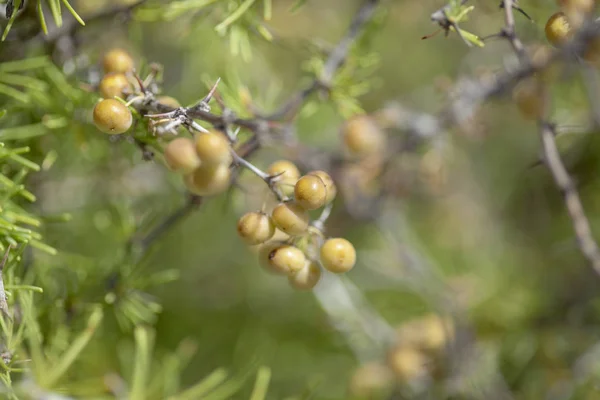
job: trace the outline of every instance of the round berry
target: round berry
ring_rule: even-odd
[[[190,173],[200,166],[201,162],[196,152],[194,141],[188,138],[180,137],[171,141],[166,147],[164,153],[165,160],[170,168],[174,171],[185,173]]]
[[[254,245],[263,243],[270,239],[274,236],[276,228],[273,222],[269,216],[262,212],[249,212],[242,216],[237,223],[237,231],[239,236],[249,245]]]
[[[298,290],[310,290],[316,286],[321,277],[321,269],[317,263],[312,262],[308,262],[302,269],[292,274],[288,277],[289,282],[292,287]]]
[[[547,22],[545,26],[545,31],[546,37],[549,42],[555,46],[559,46],[563,44],[570,39],[573,34],[573,31],[569,22],[566,15],[562,12],[557,12],[550,17]]]
[[[266,271],[270,273],[279,275],[283,275],[287,274],[287,271],[283,271],[275,268],[271,265],[270,258],[270,254],[275,250],[287,244],[283,241],[269,241],[259,246],[258,255],[258,261],[261,267],[263,267]]]
[[[327,192],[325,184],[321,178],[315,175],[305,175],[299,179],[294,188],[294,199],[300,206],[307,210],[312,210],[317,209],[325,205],[327,197]]]
[[[204,165],[230,165],[232,161],[232,156],[230,150],[230,143],[221,132],[212,131],[207,133],[200,133],[196,139],[196,149]]]
[[[231,178],[231,171],[227,165],[208,166],[201,162],[201,166],[185,177],[184,181],[188,189],[194,194],[202,196],[210,196],[222,193],[229,187]]]
[[[304,253],[299,248],[289,245],[284,245],[274,249],[270,252],[268,257],[270,266],[275,270],[288,275],[299,271],[304,267],[307,261]]]
[[[320,250],[320,259],[323,266],[331,272],[338,273],[343,273],[352,269],[356,262],[356,252],[354,247],[348,240],[341,238],[331,238],[326,240]]]
[[[103,58],[103,68],[105,73],[115,72],[116,73],[125,73],[130,71],[134,69],[134,62],[132,58],[129,53],[122,49],[112,49],[105,54]]]
[[[299,170],[292,162],[285,160],[280,160],[273,163],[268,167],[267,172],[270,176],[278,176],[277,181],[279,186],[286,195],[290,195],[293,193],[294,187],[301,175]]]
[[[272,217],[273,221],[278,228],[285,233],[292,236],[296,236],[304,234],[308,229],[310,220],[308,214],[304,208],[293,202],[284,202],[275,207],[272,212]]]
[[[127,78],[124,74],[120,73],[107,73],[102,79],[99,84],[99,90],[102,96],[107,99],[112,98],[116,96],[122,97],[123,91],[130,86],[129,82]]]
[[[323,182],[325,186],[327,195],[326,196],[326,204],[332,203],[337,194],[337,188],[331,176],[327,172],[320,170],[312,171],[306,175],[311,175],[318,176]]]
[[[532,120],[537,120],[543,117],[545,107],[542,84],[535,79],[529,79],[522,81],[513,89],[513,98],[520,112],[524,118]]]
[[[114,99],[104,99],[96,104],[93,111],[93,121],[97,128],[101,131],[108,134],[121,134],[127,131],[131,127],[133,120],[131,112],[127,106],[120,102]]]
[[[372,118],[366,115],[358,115],[346,121],[342,128],[342,137],[344,145],[349,154],[353,156],[360,157],[381,153],[384,149],[386,144],[386,137],[384,133]]]
[[[393,388],[394,378],[392,371],[386,366],[375,362],[370,362],[357,368],[350,380],[349,390],[352,395],[358,398],[373,399],[386,398],[390,397],[389,394]]]
[[[399,342],[406,343],[430,354],[442,350],[446,345],[454,337],[454,327],[450,320],[446,320],[435,314],[432,314],[405,322],[397,329],[397,335]]]
[[[181,105],[178,100],[172,97],[168,96],[158,96],[155,100],[166,106],[168,106],[175,109],[181,107]]]
[[[400,345],[392,349],[388,355],[388,365],[396,376],[401,382],[409,382],[426,376],[428,371],[428,367],[430,363],[428,357],[417,349],[409,346],[404,346]]]

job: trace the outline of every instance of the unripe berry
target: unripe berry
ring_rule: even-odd
[[[173,108],[177,108],[181,107],[181,105],[178,100],[172,97],[168,96],[159,96],[155,99],[162,104]]]
[[[114,99],[104,99],[96,104],[93,111],[93,117],[94,123],[99,130],[108,134],[121,134],[127,131],[131,127],[133,120],[131,112],[124,104]]]
[[[307,262],[305,266],[300,270],[292,274],[288,277],[289,282],[292,287],[298,290],[310,290],[316,286],[321,277],[321,269],[317,263],[311,262]]]
[[[318,171],[313,171],[308,173],[307,175],[311,175],[318,176],[322,180],[324,184],[326,189],[326,194],[327,192],[325,203],[328,204],[332,202],[335,198],[337,194],[337,188],[334,182],[332,177],[326,172],[321,170],[316,170]]]
[[[290,202],[284,202],[275,207],[272,212],[272,219],[276,226],[283,232],[292,236],[296,236],[304,234],[308,229],[310,220],[308,214],[305,209],[300,206],[296,203]]]
[[[321,178],[315,175],[305,175],[299,179],[294,188],[294,199],[300,206],[307,210],[312,210],[317,209],[325,205],[327,197],[327,192],[325,184]]]
[[[205,133],[200,133],[196,139],[196,149],[201,160],[204,165],[230,165],[232,161],[232,156],[230,150],[230,144],[229,142],[222,133],[215,131]]]
[[[285,160],[280,160],[273,163],[268,167],[267,172],[270,176],[278,176],[277,181],[281,189],[286,195],[290,195],[293,193],[294,187],[301,175],[299,170],[292,162]]]
[[[129,82],[127,78],[124,74],[120,73],[107,73],[102,79],[99,84],[99,90],[102,96],[107,99],[112,98],[116,96],[122,97],[123,91],[130,86]]]
[[[184,179],[187,188],[194,194],[202,196],[210,196],[220,194],[227,190],[230,184],[231,174],[229,167],[225,165],[207,166],[201,161],[201,166],[195,170],[190,174],[186,175]]]
[[[338,273],[343,273],[352,269],[356,262],[356,252],[354,247],[348,240],[341,238],[330,238],[323,244],[320,250],[320,259],[323,267],[331,272]]]
[[[545,27],[545,31],[546,37],[549,42],[555,46],[559,46],[563,44],[570,39],[573,34],[573,31],[569,22],[566,16],[563,12],[557,12],[550,17],[547,22]]]
[[[372,362],[363,365],[357,368],[350,381],[349,388],[350,394],[359,398],[372,399],[387,398],[390,391],[392,390],[394,377],[392,372],[387,366],[377,363]]]
[[[289,275],[289,274],[297,272],[303,268],[307,261],[304,253],[299,248],[289,245],[284,245],[272,250],[269,254],[269,262],[271,267],[276,270]]]
[[[165,160],[170,168],[174,171],[181,172],[186,174],[192,172],[200,166],[201,162],[196,152],[194,141],[188,138],[180,137],[171,141],[166,147],[164,153]]]
[[[262,212],[249,212],[242,216],[237,223],[237,230],[238,234],[246,244],[251,245],[261,244],[272,238],[275,233],[275,225],[269,216]]]
[[[358,157],[362,157],[379,153],[384,150],[386,143],[386,137],[384,133],[370,116],[364,115],[357,115],[346,121],[342,128],[342,137],[344,145],[350,155]]]
[[[520,81],[513,91],[513,99],[523,117],[533,120],[537,120],[543,117],[545,106],[543,86],[537,79],[528,79],[523,81]]]
[[[116,73],[125,73],[130,71],[134,69],[134,62],[130,55],[126,51],[122,49],[113,49],[104,54],[103,60],[103,68],[105,73],[115,72]]]

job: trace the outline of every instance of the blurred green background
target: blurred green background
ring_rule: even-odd
[[[544,166],[529,167],[540,156],[537,125],[522,118],[509,98],[497,98],[482,106],[472,122],[441,135],[442,161],[430,171],[426,155],[437,147],[423,142],[414,153],[397,154],[399,179],[410,181],[406,189],[382,206],[380,219],[362,220],[344,207],[347,198],[341,196],[327,225],[329,235],[350,238],[358,250],[358,264],[347,276],[392,328],[416,316],[444,311],[446,295],[455,302],[479,352],[471,372],[460,372],[462,379],[415,398],[500,398],[489,378],[478,377],[476,372],[498,370],[516,399],[599,399],[597,359],[592,350],[599,338],[599,280],[579,252],[562,199]],[[142,261],[142,276],[174,268],[181,274],[177,280],[144,289],[163,307],[156,320],[155,355],[158,365],[186,339],[198,346],[180,380],[187,387],[221,366],[244,372],[253,364],[272,368],[268,399],[300,398],[304,392],[318,399],[349,399],[348,384],[361,362],[311,292],[294,292],[283,279],[269,275],[258,266],[255,255],[236,237],[236,220],[253,205],[241,191],[211,199],[165,234]],[[47,331],[70,322],[66,308],[77,314],[88,302],[106,302],[107,276],[123,267],[126,242],[139,226],[145,231],[185,203],[184,186],[158,162],[142,162],[139,149],[126,141],[111,141],[89,122],[94,96],[89,96],[87,109],[56,103],[57,113],[69,113],[71,124],[30,142],[37,160],[54,151],[57,159],[51,168],[32,175],[28,186],[38,197],[35,207],[40,214],[72,213],[72,221],[44,226],[45,241],[59,250],[58,256],[32,255],[32,263],[46,292],[35,296]],[[127,48],[139,62],[156,62],[164,65],[164,92],[188,105],[200,100],[218,76],[232,93],[245,86],[260,110],[271,111],[308,81],[304,68],[317,45],[332,46],[343,35],[360,2],[347,0],[308,1],[295,12],[290,12],[293,1],[274,1],[272,20],[266,23],[276,38],[271,44],[257,34],[249,35],[252,52],[250,60],[231,52],[228,40],[215,32],[215,16],[204,12],[186,14],[167,22],[141,15],[129,21],[111,17],[78,30],[78,54],[88,57],[89,65],[68,78],[77,82],[93,81],[102,53],[115,46]],[[467,47],[455,34],[420,40],[436,29],[429,16],[443,1],[383,1],[368,41],[360,50],[379,60],[369,77],[370,89],[358,99],[364,111],[375,112],[394,100],[412,109],[436,113],[450,97],[445,88],[463,76],[472,77],[501,71],[510,61],[510,47],[500,39],[490,39],[483,49]],[[110,371],[126,377],[131,373],[132,336],[109,314],[67,378],[84,389],[98,386]],[[561,134],[557,140],[576,181],[593,229],[600,233],[600,184],[597,178],[599,145],[596,132]],[[340,148],[339,129],[345,117],[330,101],[317,101],[294,122],[301,142],[334,152]],[[560,125],[575,126],[587,124],[587,96],[580,72],[566,69],[553,84],[552,117]],[[516,15],[517,30],[526,44],[544,44],[543,25],[557,7],[553,0],[523,0],[519,3],[535,21]],[[498,32],[505,21],[496,1],[474,2],[475,8],[464,28],[483,37]],[[16,42],[0,46],[2,61],[48,52],[48,46],[15,50]],[[85,19],[103,7],[112,8],[116,2],[83,0],[73,4]],[[276,148],[263,148],[251,160],[262,168],[285,153]],[[48,111],[36,109],[10,120],[12,127],[37,120]],[[402,262],[402,248],[414,250],[428,267]],[[252,389],[251,378],[234,398],[248,398]],[[384,360],[381,352],[373,352],[373,360]],[[262,182],[248,178],[248,183],[259,186]],[[390,130],[390,136],[406,134]]]

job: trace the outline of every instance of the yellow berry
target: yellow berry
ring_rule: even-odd
[[[370,362],[357,368],[350,380],[349,389],[351,395],[360,398],[370,399],[379,398],[387,398],[387,394],[392,390],[394,377],[392,372],[387,366],[374,362]]]
[[[124,104],[114,99],[104,99],[96,104],[93,111],[93,117],[94,123],[99,130],[108,134],[121,134],[127,131],[131,127],[133,120],[131,112]]]
[[[337,188],[334,182],[332,177],[326,172],[321,170],[316,170],[318,171],[313,171],[308,173],[307,175],[311,175],[318,176],[323,182],[325,186],[327,195],[326,194],[326,199],[325,203],[328,204],[333,201],[337,194]]]
[[[300,271],[305,265],[307,261],[304,253],[299,248],[289,245],[285,245],[278,247],[271,251],[268,256],[270,266],[275,270],[289,275],[290,274]]]
[[[105,73],[115,72],[116,73],[125,73],[130,71],[134,69],[134,62],[132,58],[129,53],[122,49],[113,49],[104,54],[103,60],[103,68]]]
[[[429,315],[408,321],[402,324],[397,330],[398,342],[405,343],[427,352],[434,352],[441,351],[452,338],[454,334],[454,329],[450,320],[446,320],[435,314]]]
[[[404,383],[413,381],[417,379],[421,378],[427,374],[428,369],[430,362],[427,356],[421,352],[419,350],[409,346],[404,346],[400,345],[392,349],[388,355],[388,365],[399,380]]]
[[[226,137],[221,132],[213,131],[208,133],[200,133],[196,139],[196,149],[203,164],[208,165],[229,165],[232,161],[232,156],[230,150],[230,144]]]
[[[286,245],[285,241],[269,241],[259,246],[258,252],[258,259],[260,266],[264,268],[268,272],[273,274],[282,275],[286,275],[288,271],[284,271],[277,269],[271,265],[270,258],[271,253],[278,248]]]
[[[272,238],[275,233],[275,226],[269,216],[262,212],[249,212],[242,216],[237,223],[237,231],[239,236],[249,245],[254,245],[263,243]]]
[[[275,207],[272,212],[272,219],[276,226],[283,232],[292,236],[297,236],[306,232],[309,226],[309,216],[305,209],[301,207],[297,204],[292,202],[284,202]]]
[[[172,97],[168,96],[159,96],[155,99],[162,104],[173,108],[177,108],[181,107],[181,105],[178,100]]]
[[[292,287],[298,290],[310,290],[316,286],[321,277],[321,270],[318,264],[313,262],[308,262],[302,269],[292,274],[288,277],[289,282]]]
[[[164,153],[165,160],[170,168],[174,171],[185,173],[190,173],[200,166],[201,162],[196,152],[194,141],[188,138],[180,137],[171,141],[166,147]]]
[[[323,244],[320,250],[320,259],[323,267],[331,272],[338,273],[343,273],[352,269],[356,262],[356,252],[354,247],[348,240],[341,238],[330,238]]]
[[[294,199],[300,206],[307,210],[312,210],[317,209],[325,205],[327,197],[327,192],[325,184],[321,178],[315,175],[305,175],[299,179],[294,188]]]
[[[267,172],[271,176],[278,176],[277,181],[279,186],[286,195],[292,195],[294,188],[294,186],[300,177],[300,172],[296,166],[292,162],[285,160],[280,160],[273,163],[268,167]]]
[[[545,27],[545,31],[546,37],[549,42],[555,46],[559,46],[563,44],[570,39],[573,33],[571,26],[566,16],[563,12],[557,12],[550,17],[547,22]]]
[[[127,78],[124,74],[120,73],[107,73],[99,83],[99,90],[102,96],[107,99],[112,98],[116,96],[123,97],[123,91],[130,86],[130,84]]]
[[[346,121],[342,128],[342,137],[344,145],[350,155],[360,157],[381,153],[384,149],[386,144],[386,137],[384,133],[370,116],[364,115],[357,115]]]
[[[193,193],[202,196],[210,196],[220,194],[227,190],[230,184],[231,172],[228,166],[224,165],[218,165],[214,166],[208,165],[204,165],[201,160],[201,166],[185,177],[184,181],[188,189]]]
[[[523,117],[533,120],[537,120],[543,117],[545,105],[542,83],[535,79],[528,79],[520,82],[513,90],[513,99]]]

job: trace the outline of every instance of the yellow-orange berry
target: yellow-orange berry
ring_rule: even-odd
[[[276,226],[283,232],[289,235],[294,236],[301,235],[306,232],[309,226],[309,216],[305,209],[293,202],[284,202],[275,207],[272,212],[272,219]]]
[[[569,22],[566,15],[562,12],[557,12],[550,17],[547,22],[545,26],[545,31],[546,37],[549,42],[555,46],[559,46],[563,44],[571,38],[573,34],[573,31]]]
[[[107,73],[102,79],[99,84],[99,90],[102,96],[107,99],[112,98],[116,96],[123,97],[123,91],[129,87],[130,87],[130,83],[125,75],[121,73]]]
[[[332,202],[335,198],[337,194],[337,188],[334,182],[332,177],[326,172],[321,170],[317,170],[308,173],[307,175],[311,175],[318,176],[322,180],[324,184],[326,189],[326,194],[327,192],[325,203],[328,204]]]
[[[370,116],[366,115],[357,115],[346,121],[342,128],[342,137],[344,145],[350,155],[360,157],[381,153],[384,149],[386,144],[386,137],[384,133]]]
[[[173,108],[177,108],[181,107],[181,105],[178,100],[172,97],[168,96],[159,96],[155,99],[162,104]]]
[[[269,216],[262,212],[248,212],[239,219],[237,225],[237,231],[239,236],[249,245],[254,245],[263,243],[272,238],[275,233],[275,225]]]
[[[283,271],[272,266],[270,260],[270,256],[272,252],[278,248],[286,245],[285,241],[271,241],[261,244],[258,250],[258,261],[261,267],[262,267],[268,272],[273,274],[282,275],[286,275],[289,271]]]
[[[129,53],[122,49],[117,48],[109,51],[104,55],[103,60],[103,68],[105,73],[115,72],[116,73],[125,73],[130,71],[134,69],[134,62],[132,58]]]
[[[200,166],[201,162],[196,152],[194,141],[188,138],[180,137],[169,142],[165,149],[164,154],[165,160],[168,166],[174,171],[189,174]]]
[[[230,149],[230,144],[226,137],[220,132],[213,131],[206,133],[200,133],[196,139],[196,149],[204,165],[229,165],[232,161],[232,157]]]
[[[317,263],[311,262],[307,262],[305,266],[300,270],[292,274],[288,277],[289,282],[292,287],[298,290],[310,290],[316,286],[321,277],[321,269]]]
[[[431,314],[426,316],[407,321],[400,326],[397,330],[397,336],[400,343],[408,344],[416,348],[430,353],[442,350],[454,335],[454,327],[451,321],[434,314]]]
[[[341,238],[330,238],[323,244],[320,250],[320,259],[323,267],[331,272],[338,273],[343,273],[352,269],[356,262],[356,252],[354,247],[348,240]]]
[[[127,131],[131,127],[133,120],[131,112],[124,104],[114,99],[104,99],[96,104],[93,111],[93,121],[97,128],[101,131],[108,134],[121,134]]]
[[[211,166],[211,165],[206,166],[201,162],[201,166],[185,177],[184,181],[188,189],[193,193],[202,196],[210,196],[222,193],[229,187],[231,178],[231,172],[228,166],[224,165]]]
[[[513,98],[522,116],[528,119],[535,120],[542,118],[545,110],[544,92],[543,87],[541,82],[535,79],[528,79],[520,82],[513,90]]]
[[[278,176],[277,181],[279,186],[283,192],[287,195],[292,195],[294,188],[294,186],[300,177],[300,172],[296,166],[292,162],[285,160],[280,160],[273,163],[268,167],[267,172],[270,176]]]
[[[312,210],[317,209],[325,205],[327,198],[327,192],[325,184],[319,176],[313,175],[305,175],[299,179],[294,188],[294,199],[300,206],[307,210]]]
[[[283,273],[288,274],[294,273],[299,271],[303,268],[307,261],[304,253],[299,248],[289,245],[284,245],[272,250],[269,254],[269,262],[272,268]]]
[[[388,365],[400,381],[406,383],[426,376],[428,372],[430,361],[428,357],[417,349],[409,346],[404,346],[400,345],[392,349],[388,355]]]
[[[349,388],[350,394],[356,397],[368,399],[375,398],[386,398],[390,391],[392,390],[394,377],[392,371],[386,366],[375,362],[371,362],[360,366],[354,373],[350,380]]]

